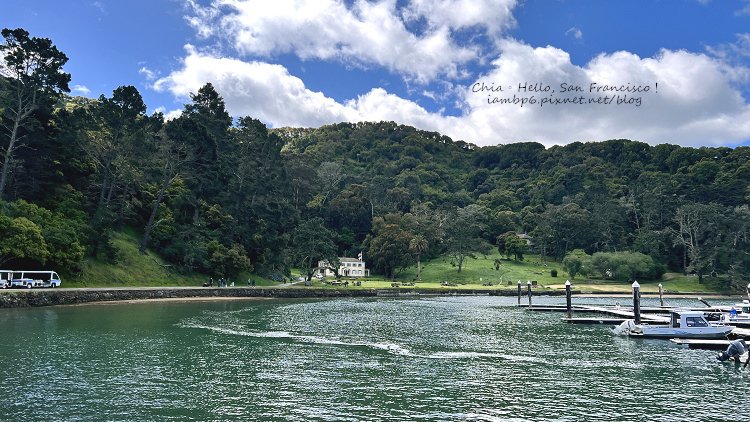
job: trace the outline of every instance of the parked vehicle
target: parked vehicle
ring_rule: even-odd
[[[61,283],[61,279],[57,273],[53,271],[11,271],[10,287],[26,288],[30,289],[34,287],[50,287],[48,288],[60,287]]]
[[[13,277],[13,271],[11,270],[0,270],[0,288],[4,289],[10,287],[11,285],[11,281]]]

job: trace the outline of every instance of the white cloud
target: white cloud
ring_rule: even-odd
[[[742,17],[746,16],[750,16],[750,1],[745,0],[744,5],[739,9],[735,11],[735,16]]]
[[[536,140],[546,143],[565,143],[577,140],[598,140],[625,138],[656,143],[669,142],[694,145],[738,142],[750,138],[750,108],[740,94],[732,85],[726,64],[702,54],[663,50],[654,58],[643,58],[624,51],[600,55],[581,68],[572,64],[567,53],[554,47],[534,48],[509,40],[503,47],[501,57],[494,62],[495,69],[480,79],[514,84],[525,81],[550,84],[554,89],[564,82],[579,85],[587,89],[591,83],[612,84],[651,85],[652,92],[642,95],[642,106],[594,105],[561,105],[550,107],[521,107],[509,105],[486,105],[486,96],[467,94],[467,100],[471,105],[471,111],[467,118],[476,127],[489,126],[503,141]]]
[[[156,113],[161,113],[164,115],[164,119],[167,121],[172,120],[181,116],[183,109],[177,109],[169,111],[167,111],[165,107],[161,106],[156,108],[154,111]]]
[[[91,3],[91,6],[95,8],[103,15],[107,15],[108,13],[104,5],[99,1],[95,1]]]
[[[255,61],[247,62],[236,59],[214,57],[197,52],[192,46],[186,46],[188,54],[184,61],[184,68],[154,82],[154,88],[158,91],[168,91],[180,98],[186,99],[207,82],[211,82],[223,97],[232,116],[253,116],[275,126],[287,125],[296,126],[318,126],[322,124],[347,120],[351,117],[344,106],[318,92],[314,92],[306,89],[302,80],[289,74],[283,66]]]
[[[71,92],[75,94],[85,95],[89,95],[92,91],[87,87],[83,85],[73,85],[71,88]]]
[[[499,37],[502,31],[515,25],[515,21],[512,15],[512,11],[516,4],[516,0],[412,0],[406,7],[403,15],[410,20],[424,18],[434,27],[446,27],[452,29],[459,29],[480,26],[485,28],[490,36]]]
[[[546,84],[558,89],[560,83],[576,84],[587,89],[591,83],[649,85],[652,92],[642,95],[642,106],[595,105],[520,106],[508,104],[487,104],[487,93],[472,93],[469,83],[463,90],[463,115],[451,116],[430,112],[416,103],[388,92],[382,88],[374,88],[342,104],[320,93],[309,90],[301,79],[291,74],[281,65],[212,56],[188,47],[182,68],[155,82],[154,87],[160,91],[166,90],[181,98],[185,98],[210,81],[224,98],[232,116],[253,116],[274,127],[287,126],[315,127],[327,123],[389,120],[443,133],[453,138],[482,145],[522,141],[537,141],[548,145],[622,138],[645,141],[653,144],[668,142],[686,145],[731,144],[750,139],[750,108],[732,83],[733,68],[721,61],[703,54],[664,50],[655,57],[645,58],[624,51],[597,56],[584,66],[573,65],[565,51],[552,47],[534,48],[516,41],[507,40],[499,43],[501,54],[492,64],[492,69],[477,80],[513,87],[523,82]]]
[[[568,36],[572,37],[577,40],[581,40],[583,37],[583,33],[580,28],[574,27],[570,27],[565,33],[566,36]]]
[[[273,2],[262,0],[214,0],[210,6],[201,6],[192,0],[186,0],[193,13],[186,18],[202,38],[213,36],[228,40],[240,54],[268,57],[279,54],[292,53],[303,59],[339,60],[361,66],[377,65],[416,81],[427,82],[441,76],[456,78],[461,77],[463,66],[479,57],[481,48],[479,44],[458,44],[453,38],[455,30],[466,28],[480,28],[495,39],[503,29],[513,25],[512,9],[516,0],[444,0],[436,1],[414,0],[399,11],[396,0],[381,0],[377,1],[355,0],[350,6],[342,0],[277,0]],[[424,18],[430,23],[425,30],[412,32],[407,27],[407,23]]]
[[[138,73],[144,76],[148,81],[152,81],[156,79],[158,75],[157,74],[156,72],[150,69],[145,66],[142,66],[138,71]]]

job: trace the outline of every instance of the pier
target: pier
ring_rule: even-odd
[[[628,320],[634,321],[636,324],[645,323],[652,326],[669,326],[672,320],[672,313],[690,311],[701,312],[707,317],[720,315],[729,311],[730,307],[726,306],[712,306],[701,298],[697,299],[705,304],[705,307],[673,307],[664,305],[662,285],[659,285],[659,298],[661,306],[655,307],[641,307],[640,302],[641,297],[640,287],[636,280],[633,284],[633,305],[624,307],[619,305],[609,306],[582,304],[573,305],[571,285],[567,280],[566,285],[566,305],[549,304],[541,305],[533,305],[533,296],[530,284],[527,290],[528,304],[521,304],[521,284],[518,285],[518,306],[532,312],[566,312],[566,316],[561,320],[567,323],[576,324],[597,324],[617,326]],[[712,349],[725,349],[730,343],[731,339],[750,339],[750,323],[737,325],[729,324],[725,326],[734,328],[728,335],[729,339],[715,340],[689,339],[670,339],[674,344],[685,345],[691,348]],[[587,315],[574,317],[574,313]],[[748,294],[750,297],[750,285],[748,285]]]

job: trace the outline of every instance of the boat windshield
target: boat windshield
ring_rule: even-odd
[[[707,327],[708,325],[704,318],[700,317],[686,317],[685,320],[687,326],[690,327]]]

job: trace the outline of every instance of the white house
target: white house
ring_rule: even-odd
[[[366,263],[360,258],[339,257],[339,263],[338,274],[343,277],[366,277],[370,275],[369,269],[366,268]],[[318,262],[318,274],[328,277],[333,277],[335,274],[326,260]]]

